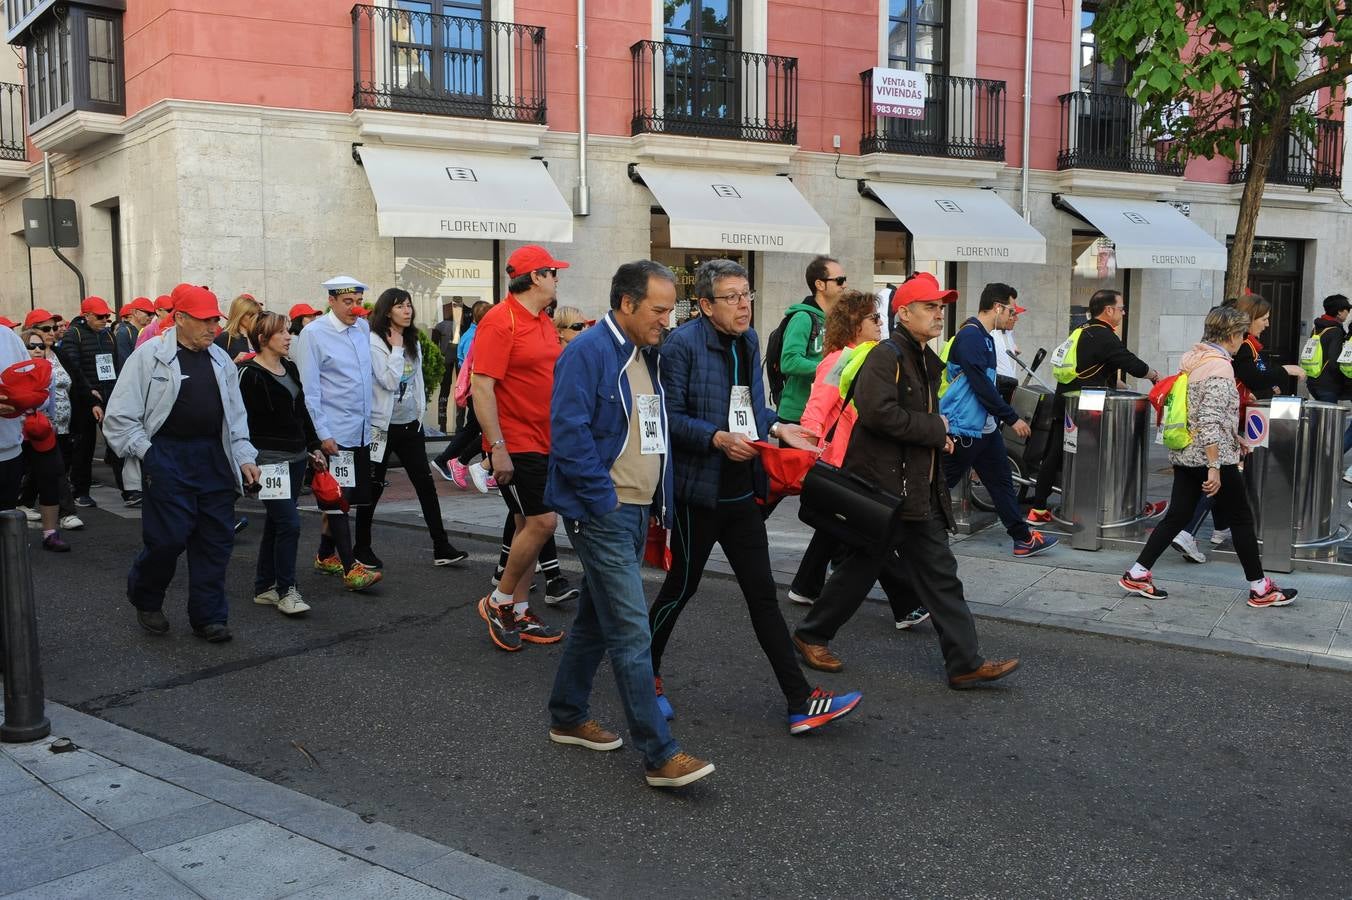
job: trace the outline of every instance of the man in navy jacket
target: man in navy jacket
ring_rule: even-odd
[[[955,335],[947,359],[948,386],[939,408],[946,417],[956,446],[953,454],[944,459],[945,480],[950,491],[974,468],[990,495],[1000,517],[1014,543],[1015,557],[1034,556],[1056,545],[1057,539],[1030,529],[1019,509],[1006,449],[999,425],[1010,425],[1019,437],[1027,440],[1032,430],[1000,395],[997,388],[997,360],[992,331],[1012,326],[1015,292],[1008,284],[988,283],[980,296],[978,314],[964,322]]]
[[[608,654],[632,738],[644,756],[647,784],[656,787],[681,787],[714,772],[714,766],[679,749],[656,702],[641,564],[650,520],[669,524],[672,481],[663,388],[655,350],[676,300],[673,272],[657,262],[643,260],[622,265],[612,279],[611,311],[598,325],[574,339],[556,362],[550,411],[551,445],[544,503],[561,514],[585,573],[576,616],[566,639],[549,704],[552,741],[599,751],[617,750],[623,741],[591,717],[589,703],[594,676],[604,655]]]
[[[765,500],[767,484],[754,441],[773,437],[790,446],[814,450],[817,444],[797,425],[779,422],[765,403],[759,343],[750,323],[754,299],[745,268],[729,259],[708,260],[696,270],[694,290],[702,315],[672,332],[662,346],[661,360],[675,456],[676,523],[672,539],[673,565],[650,611],[654,673],[661,673],[661,656],[681,611],[696,592],[712,546],[719,543],[743,590],[753,628],[786,698],[790,733],[805,733],[851,711],[861,699],[856,691],[838,696],[810,687],[800,668],[778,602],[768,551],[768,540],[759,499]],[[659,678],[655,686],[667,718],[675,717]]]

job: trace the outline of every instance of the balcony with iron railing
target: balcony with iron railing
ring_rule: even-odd
[[[1315,120],[1315,133],[1312,140],[1287,133],[1278,143],[1269,165],[1267,183],[1307,188],[1340,188],[1342,181],[1343,146],[1343,121],[1323,118]],[[1246,182],[1249,170],[1248,149],[1246,146],[1230,170],[1229,183],[1236,184]]]
[[[545,124],[546,119],[545,58],[545,31],[543,27],[358,4],[352,8],[354,109],[373,109]]]
[[[926,96],[921,117],[912,119],[873,115],[873,69],[861,71],[863,123],[860,154],[891,153],[999,162],[1005,159],[1005,117],[1006,83],[1002,81],[936,74],[926,74]]]
[[[634,106],[632,134],[657,133],[775,143],[794,144],[797,140],[798,78],[797,58],[645,40],[633,45]]]
[[[25,141],[25,110],[23,86],[19,84],[0,82],[0,160],[27,161],[27,149]]]
[[[1141,107],[1125,95],[1102,92],[1077,91],[1059,96],[1061,109],[1060,138],[1057,166],[1060,170],[1081,168],[1166,176],[1182,176],[1185,164],[1169,157],[1170,140],[1167,135],[1153,136],[1143,125]]]

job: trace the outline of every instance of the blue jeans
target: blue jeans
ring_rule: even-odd
[[[566,637],[548,707],[554,727],[571,728],[590,720],[589,701],[596,672],[603,657],[608,653],[630,734],[650,770],[660,767],[679,751],[656,701],[647,605],[640,567],[648,526],[648,506],[624,504],[608,514],[588,522],[566,521],[567,530],[584,572],[576,617]]]
[[[288,589],[296,585],[296,563],[300,531],[300,520],[297,501],[307,462],[303,459],[289,463],[291,494],[290,499],[264,500],[266,516],[261,539],[255,577],[255,594],[260,593],[275,586],[279,595],[284,595]]]
[[[954,454],[942,457],[947,487],[952,490],[970,470],[975,470],[987,490],[1008,533],[1016,541],[1028,541],[1031,537],[1031,530],[1019,509],[1006,448],[1001,432],[998,428],[993,432],[974,438],[956,437]]]

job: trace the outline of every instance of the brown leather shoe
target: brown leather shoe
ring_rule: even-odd
[[[648,785],[654,787],[681,787],[700,779],[714,772],[715,768],[713,764],[695,757],[681,750],[656,770],[646,770],[645,777]]]
[[[794,634],[792,638],[794,645],[802,657],[805,664],[811,668],[828,672],[840,672],[843,668],[843,662],[831,651],[827,645],[809,644]]]
[[[556,743],[579,746],[596,751],[608,751],[620,748],[623,742],[615,733],[609,731],[594,720],[589,720],[581,724],[570,728],[554,726],[549,729],[549,739]]]
[[[973,687],[983,683],[999,680],[1011,673],[1019,667],[1020,663],[1016,657],[1010,659],[994,661],[988,660],[975,670],[965,674],[949,678],[949,687],[956,689],[964,689]]]

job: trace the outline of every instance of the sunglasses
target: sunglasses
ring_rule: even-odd
[[[577,332],[581,332],[589,327],[586,322],[579,322],[564,326],[568,330]]]
[[[56,330],[56,326],[52,325],[38,325],[40,326],[35,326],[34,330],[45,333],[51,333]]]
[[[537,273],[557,278],[559,270],[558,268],[551,268],[550,267],[533,270]]]
[[[27,348],[31,351],[36,351],[45,350],[45,343],[30,343]]]
[[[839,287],[843,287],[847,282],[847,276],[843,275],[824,279],[823,280],[827,282],[834,282]]]

